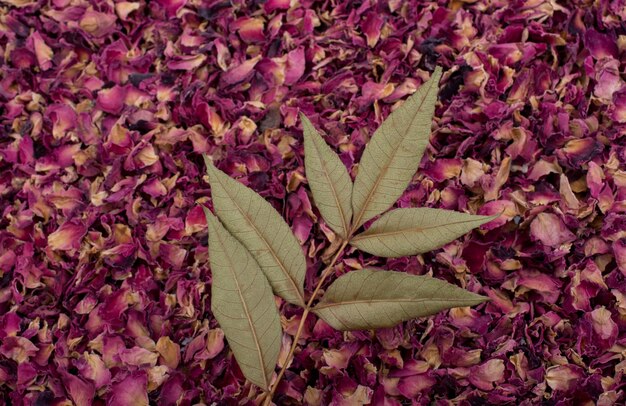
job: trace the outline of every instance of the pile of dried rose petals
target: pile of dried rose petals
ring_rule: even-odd
[[[626,1],[484,0],[424,1],[199,0],[115,1],[3,0],[0,4],[0,362],[0,398],[12,405],[88,405],[197,404],[238,405],[260,394],[244,380],[209,309],[211,277],[207,262],[206,225],[199,204],[211,205],[200,153],[212,155],[219,167],[262,194],[284,214],[309,257],[308,290],[338,242],[312,205],[304,174],[299,111],[308,115],[351,168],[373,131],[387,114],[425,81],[436,64],[445,67],[433,135],[419,174],[399,204],[403,207],[428,206],[485,214],[504,212],[500,219],[428,255],[386,260],[347,251],[337,267],[337,274],[369,266],[433,275],[483,293],[493,300],[475,308],[456,309],[386,330],[341,334],[311,316],[299,352],[278,389],[277,404],[352,405],[463,404],[561,405],[593,401],[605,406],[626,402],[626,114]],[[284,345],[288,347],[302,311],[283,303]]]

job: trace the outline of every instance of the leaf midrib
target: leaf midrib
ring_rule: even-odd
[[[258,338],[255,325],[252,322],[252,318],[246,302],[243,296],[242,290],[239,283],[237,274],[234,270],[237,265],[225,248],[224,242],[218,231],[216,235],[222,247],[222,249],[230,265],[229,270],[233,277],[236,287],[239,296],[246,315],[246,319],[248,322],[254,343],[256,347],[262,373],[265,388],[269,387],[269,381],[265,371],[265,361],[261,347]]]
[[[324,169],[324,175],[329,185],[332,190],[333,197],[340,214],[342,225],[344,236],[345,238],[349,231],[349,227],[348,223],[346,219],[346,214],[339,200],[337,191],[334,184],[331,180],[328,173],[328,169],[326,164],[324,160],[322,159],[320,147],[317,143],[317,140],[311,140],[318,154],[318,158],[320,162],[320,164]],[[313,135],[311,138],[315,138]]]
[[[323,309],[347,305],[368,304],[372,304],[381,302],[394,304],[395,303],[417,303],[437,301],[456,302],[467,302],[472,300],[470,299],[462,299],[440,298],[432,298],[410,299],[386,298],[388,299],[379,299],[355,300],[338,302],[319,304],[312,310],[317,311]]]
[[[425,227],[410,227],[402,229],[395,230],[382,232],[378,232],[372,231],[372,234],[367,234],[370,229],[367,230],[363,233],[352,238],[352,241],[371,239],[388,236],[406,233],[419,233],[427,230],[468,223],[474,222],[480,220],[465,220],[451,223],[447,223],[443,225],[436,225]]]
[[[405,139],[406,132],[401,139],[393,149],[391,156],[391,158],[387,160],[380,174],[377,178],[373,186],[368,193],[363,205],[356,218],[356,221],[352,222],[355,228],[360,226],[360,222],[372,198],[374,191],[377,190],[382,178],[386,173],[391,165],[392,158],[395,156],[397,151],[403,143]],[[428,88],[425,94],[425,96],[421,101],[416,113],[414,114],[408,127],[410,129],[418,115],[417,112],[421,111],[423,105],[432,88],[434,80],[432,80],[432,75],[428,82]],[[352,232],[357,231],[353,229]],[[390,115],[394,113],[392,112]]]
[[[218,175],[216,177],[222,186],[224,190],[228,193],[231,198],[231,200],[237,208],[239,212],[243,215],[247,223],[253,228],[255,232],[260,238],[263,242],[267,249],[271,254],[275,261],[279,266],[284,275],[285,275],[295,290],[296,295],[302,304],[304,304],[304,299],[298,288],[297,284],[284,266],[282,262],[278,257],[263,235],[251,220],[251,219],[247,214],[237,202],[235,198],[229,193],[228,188],[221,180]],[[217,171],[217,168],[214,168],[214,171]],[[237,182],[236,180],[233,181]]]

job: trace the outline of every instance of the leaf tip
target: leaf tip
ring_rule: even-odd
[[[470,296],[469,298],[468,296],[468,302],[472,302],[467,306],[476,306],[481,304],[487,302],[491,301],[491,298],[478,294],[472,292],[466,291],[466,294]]]
[[[206,168],[206,172],[209,177],[209,181],[211,181],[211,174],[215,173],[216,168],[217,169],[213,163],[212,159],[207,155],[203,153],[203,157]]]
[[[481,216],[483,220],[482,224],[484,224],[494,220],[500,217],[504,212],[503,212],[492,215],[485,216]]]
[[[310,120],[304,113],[300,112],[299,114],[302,124],[304,134],[305,138],[309,135],[315,131],[316,131],[315,128]]]
[[[213,165],[212,162],[211,158],[205,153],[203,153],[202,156],[206,166],[208,167]]]
[[[206,218],[208,226],[215,225],[215,223],[217,220],[217,219],[213,213],[205,206],[201,205],[202,208]]]
[[[443,72],[442,67],[438,65],[439,66],[436,66],[432,74],[431,78],[434,79],[436,78],[437,82],[439,81],[441,77]]]
[[[479,227],[491,222],[499,218],[504,212],[504,210],[501,212],[496,214],[490,215],[485,215],[475,216],[480,218],[480,224],[476,227]]]

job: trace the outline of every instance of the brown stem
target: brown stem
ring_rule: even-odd
[[[280,371],[275,381],[269,394],[265,399],[264,406],[269,406],[277,388],[289,364],[293,358],[293,355],[298,344],[298,341],[303,331],[305,323],[312,307],[312,304],[316,297],[322,285],[330,274],[337,260],[349,242],[347,238],[340,247],[330,263],[323,272],[321,277],[304,309],[303,313],[291,346],[290,350]]]

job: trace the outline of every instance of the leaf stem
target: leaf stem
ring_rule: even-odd
[[[322,273],[322,275],[306,305],[291,346],[290,350],[276,379],[269,394],[265,399],[263,406],[270,406],[272,399],[279,384],[286,371],[286,370],[292,359],[300,337],[304,329],[304,326],[308,316],[312,308],[312,305],[324,282],[331,273],[336,262],[350,240],[346,239],[342,244],[334,256],[332,260]]]

